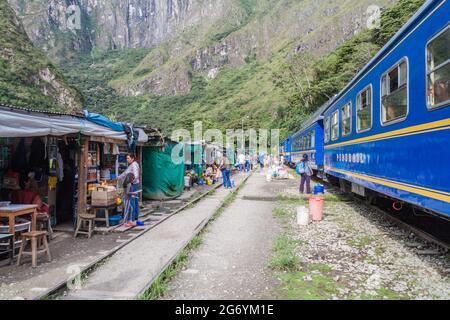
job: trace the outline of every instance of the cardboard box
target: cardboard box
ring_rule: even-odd
[[[117,190],[109,189],[110,188],[96,187],[92,192],[91,205],[96,206],[109,206],[115,204],[116,199],[117,195]]]

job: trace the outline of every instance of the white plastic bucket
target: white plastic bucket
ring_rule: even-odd
[[[304,207],[297,207],[297,221],[298,225],[302,226],[306,226],[310,224],[311,220],[310,221],[310,216],[308,208]]]
[[[184,186],[188,188],[191,187],[191,178],[189,176],[185,176],[184,179]]]

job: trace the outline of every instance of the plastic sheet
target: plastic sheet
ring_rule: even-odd
[[[164,146],[162,151],[160,147],[147,147],[143,149],[143,198],[150,200],[163,200],[176,198],[181,195],[184,189],[184,178],[185,164],[183,160],[178,164],[174,163],[171,158],[172,150],[180,144],[169,142],[167,142]],[[183,153],[183,148],[180,151],[180,158],[184,160]]]

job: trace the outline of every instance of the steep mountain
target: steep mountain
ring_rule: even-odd
[[[71,0],[9,0],[24,24],[32,41],[41,47],[51,56],[55,58],[70,58],[74,52],[106,51],[117,49],[154,47],[199,24],[213,25],[225,17],[235,16],[239,20],[239,13],[233,13],[239,9],[232,1],[216,0]]]
[[[338,90],[380,47],[383,41],[374,30],[363,31],[374,16],[377,7],[391,8],[394,0],[203,0],[8,0],[22,19],[31,39],[59,64],[68,80],[84,94],[87,108],[118,118],[159,127],[167,131],[179,127],[191,128],[194,120],[202,120],[205,127],[231,128],[240,127],[276,127],[292,130],[321,103]],[[399,0],[395,12],[408,11],[404,14],[393,15],[400,24],[416,9],[422,0]],[[338,47],[338,54],[329,56]],[[340,59],[346,63],[338,63],[336,59]],[[331,77],[330,70],[336,73]]]
[[[73,88],[69,85],[61,74],[47,58],[45,54],[35,47],[29,39],[22,25],[9,5],[6,0],[0,0],[0,103],[10,104],[18,106],[28,106],[38,109],[55,110],[59,111],[72,112],[80,111],[82,106],[80,94]]]

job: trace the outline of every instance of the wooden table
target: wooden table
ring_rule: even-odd
[[[6,207],[0,207],[0,217],[7,217],[9,220],[9,233],[15,235],[15,218],[19,216],[31,216],[31,231],[36,231],[37,205],[10,205]]]

